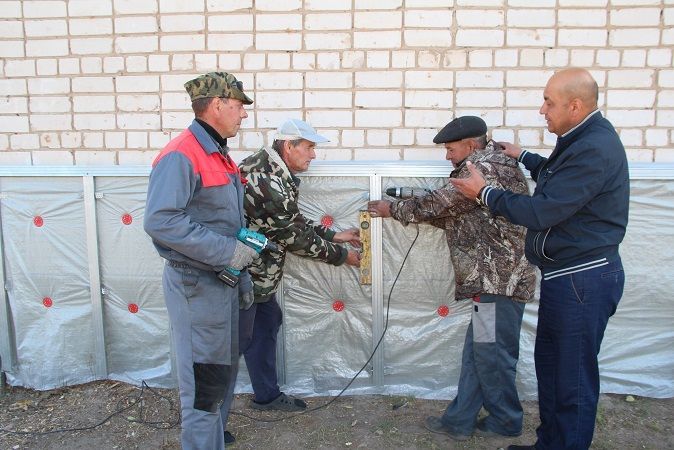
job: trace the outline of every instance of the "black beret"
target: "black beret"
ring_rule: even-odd
[[[458,141],[467,138],[479,137],[486,134],[487,130],[487,126],[482,118],[475,116],[463,116],[454,119],[450,122],[433,138],[433,142],[437,144]]]

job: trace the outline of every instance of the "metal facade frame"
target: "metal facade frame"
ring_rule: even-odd
[[[342,176],[346,174],[350,176],[370,176],[375,175],[413,177],[442,177],[447,175],[452,168],[450,163],[445,161],[314,161],[307,172],[302,173],[302,176]],[[27,176],[43,177],[104,176],[148,176],[151,168],[146,166],[5,166],[0,166],[0,177]],[[674,163],[630,163],[630,179],[640,179],[667,180],[674,179]]]
[[[98,358],[95,362],[95,376],[100,379],[107,378],[107,369],[104,336],[97,228],[96,223],[96,204],[95,177],[148,177],[151,168],[144,166],[115,166],[97,167],[59,166],[1,166],[0,171],[0,199],[3,198],[1,178],[6,177],[82,177],[86,224],[86,237],[93,318],[93,327],[96,340],[94,344]],[[316,161],[302,176],[369,177],[370,200],[381,199],[382,177],[446,177],[452,169],[451,165],[444,161],[410,162],[401,161],[393,162],[372,161],[344,162]],[[384,330],[384,308],[382,249],[382,220],[378,218],[372,221],[371,243],[372,247],[372,349],[376,344]],[[0,323],[0,372],[7,372],[16,365],[16,354],[13,342],[12,326],[5,283],[3,236],[0,236]],[[630,168],[630,180],[674,180],[674,164],[631,163]],[[372,361],[372,381],[374,386],[382,386],[384,379],[383,347],[379,347]],[[285,339],[279,341],[279,381],[285,381],[284,347]],[[279,302],[283,307],[282,288],[279,292]],[[0,207],[0,224],[2,220],[2,211]]]

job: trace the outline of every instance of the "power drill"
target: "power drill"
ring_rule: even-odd
[[[265,250],[278,251],[278,246],[263,235],[245,228],[241,228],[238,232],[236,236],[238,240],[256,251],[258,254]],[[240,270],[228,267],[217,273],[218,278],[230,287],[234,287],[238,283],[239,279]]]
[[[402,187],[394,187],[386,189],[386,195],[403,199],[407,199],[413,197],[419,197],[424,196],[431,192],[429,189],[422,188]]]

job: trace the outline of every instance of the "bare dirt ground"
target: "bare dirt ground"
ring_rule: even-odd
[[[149,390],[111,381],[103,381],[49,391],[35,391],[8,386],[0,396],[0,429],[17,431],[22,434],[0,431],[0,449],[179,449],[178,401],[176,390]],[[268,422],[253,420],[247,416],[268,420],[284,417],[284,413],[259,412],[246,407],[251,395],[237,396],[229,428],[238,441],[231,448],[246,449],[286,449],[291,448],[324,449],[361,448],[374,449],[499,449],[511,444],[533,444],[537,422],[537,402],[525,402],[525,428],[522,436],[515,438],[490,438],[474,437],[458,444],[445,436],[431,433],[423,428],[423,419],[429,415],[440,415],[447,401],[424,400],[407,397],[373,396],[346,396],[338,399],[327,407],[306,414],[293,416],[284,421]],[[674,449],[674,399],[629,398],[624,395],[601,395],[593,449]],[[326,403],[329,398],[308,398],[309,408],[316,408]],[[66,428],[81,430],[52,433],[48,431]]]

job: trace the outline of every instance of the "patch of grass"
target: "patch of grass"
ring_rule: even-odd
[[[346,424],[342,424],[337,426],[322,425],[304,435],[303,447],[308,448],[319,448],[323,446],[333,444],[336,442],[340,442],[344,443],[353,441],[352,431],[350,426]]]
[[[596,422],[596,426],[600,427],[606,425],[607,422],[605,412],[605,408],[600,404],[599,403],[597,410],[595,424]]]
[[[395,422],[393,420],[389,419],[385,419],[377,424],[374,428],[373,432],[377,432],[375,431],[380,430],[385,434],[389,434],[398,430],[395,426]]]
[[[659,424],[660,423],[654,422],[646,422],[644,425],[645,427],[657,432],[661,432],[660,433],[664,431]]]
[[[615,450],[616,446],[613,442],[600,440],[595,437],[596,438],[592,441],[591,448],[594,450]]]
[[[394,411],[395,410],[402,407],[409,406],[413,406],[416,401],[416,397],[412,395],[407,396],[389,396],[389,403]]]
[[[417,448],[423,449],[423,448],[435,450],[441,448],[439,445],[432,441],[433,440],[428,439],[428,440],[417,441],[418,443]]]
[[[637,416],[641,418],[648,418],[650,415],[650,410],[649,412],[648,408],[640,407],[636,407],[634,411]]]

